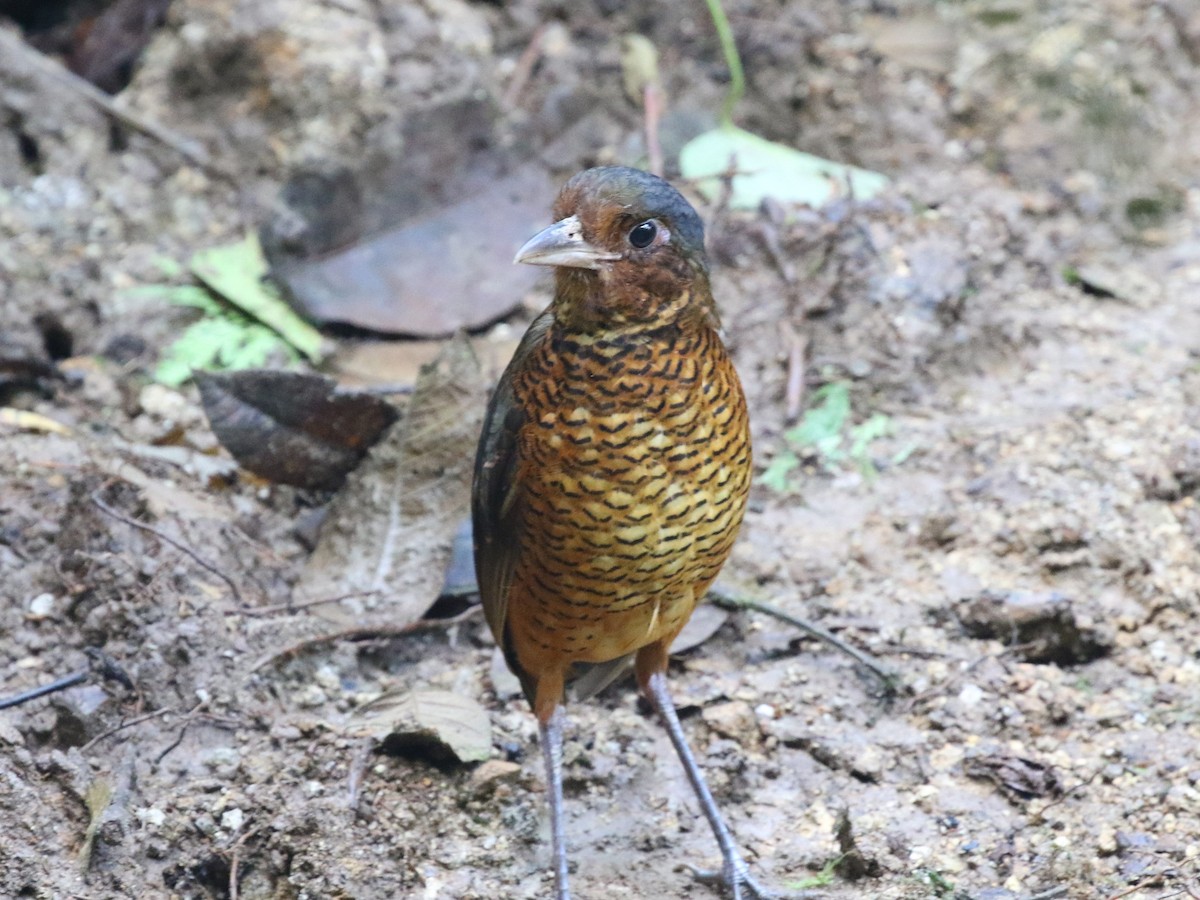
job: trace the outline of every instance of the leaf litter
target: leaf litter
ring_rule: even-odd
[[[438,597],[459,521],[467,516],[472,455],[463,449],[472,446],[483,420],[485,385],[479,364],[465,336],[450,340],[435,362],[423,368],[403,418],[374,449],[363,465],[353,472],[332,503],[317,546],[303,570],[296,592],[300,601],[352,594],[370,594],[372,599],[363,602],[374,612],[385,613],[389,622],[401,624],[419,619]],[[323,616],[347,615],[325,609]]]

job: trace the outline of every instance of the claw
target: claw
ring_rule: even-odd
[[[720,870],[704,870],[690,864],[686,864],[698,882],[723,889],[724,893],[732,900],[818,900],[823,894],[807,890],[796,892],[778,893],[766,888],[753,877],[746,862],[738,855],[730,859],[726,859]]]

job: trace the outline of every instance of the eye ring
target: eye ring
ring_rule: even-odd
[[[659,228],[657,224],[654,220],[646,220],[637,225],[629,232],[628,239],[630,245],[636,249],[644,249],[652,244],[658,235]]]

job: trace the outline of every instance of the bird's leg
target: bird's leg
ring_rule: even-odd
[[[564,707],[557,702],[547,716],[538,715],[540,740],[546,769],[547,789],[551,817],[553,858],[555,878],[555,900],[569,900],[567,851],[565,837],[563,788],[562,783],[562,754]]]
[[[660,715],[696,796],[717,840],[724,861],[720,873],[695,873],[701,881],[722,883],[734,900],[742,900],[747,897],[770,900],[774,895],[755,881],[738,849],[730,832],[722,817],[688,744],[667,687],[665,671],[661,669],[647,673],[642,680],[643,690]]]

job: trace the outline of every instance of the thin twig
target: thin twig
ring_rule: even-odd
[[[337,603],[349,599],[378,595],[382,591],[376,590],[367,590],[347,593],[339,596],[323,598],[300,602],[286,602],[260,607],[245,609],[241,608],[226,610],[225,615],[251,618],[272,615],[279,613],[291,613],[322,605]]]
[[[1064,885],[1060,885],[1029,896],[1026,900],[1054,900],[1067,894],[1070,889]]]
[[[720,589],[710,589],[707,596],[708,600],[720,608],[733,611],[751,610],[770,616],[795,627],[824,642],[849,656],[874,674],[881,682],[889,695],[897,694],[900,678],[898,674],[870,655],[850,645],[821,627],[791,615],[770,604],[749,598],[737,596]]]
[[[258,826],[243,833],[238,839],[233,846],[231,855],[228,894],[230,900],[238,900],[239,894],[239,887],[238,883],[239,875],[240,852],[244,844],[259,833],[263,826]]]
[[[1118,900],[1147,889],[1151,887],[1161,886],[1164,876],[1160,873],[1156,873],[1141,881],[1127,889],[1115,894],[1109,895],[1105,900]]]
[[[999,659],[1003,652],[999,653],[992,653],[981,655],[958,671],[951,674],[946,680],[931,686],[926,690],[910,698],[906,705],[906,711],[910,713],[916,712],[919,706],[934,697],[943,694],[952,686],[987,661]]]
[[[1060,796],[1039,809],[1030,817],[1036,819],[1039,823],[1045,821],[1045,814],[1051,809],[1067,801],[1073,795],[1090,786],[1101,773],[1098,770],[1085,780],[1067,789],[1063,790]]]
[[[348,774],[348,808],[353,814],[358,815],[361,794],[361,785],[370,757],[370,752],[374,744],[373,739],[364,739],[357,747],[351,761]]]
[[[660,123],[665,106],[663,89],[655,80],[645,86],[643,93],[643,104],[645,137],[649,170],[654,174],[662,177],[664,173],[664,158],[660,138]]]
[[[131,692],[136,690],[133,682],[117,662],[98,648],[90,647],[84,649],[89,661],[88,667],[57,679],[45,685],[33,688],[11,697],[0,700],[0,709],[11,708],[41,697],[64,690],[85,682],[93,675],[98,674],[106,680],[116,681]]]
[[[239,606],[244,604],[241,593],[231,577],[206,560],[188,546],[150,525],[127,516],[110,506],[93,493],[91,499],[94,505],[104,513],[129,526],[143,530],[154,535],[164,542],[184,553],[199,565],[225,582]]]
[[[154,767],[157,768],[168,755],[181,745],[191,721],[190,714],[188,715],[180,727],[175,739],[156,756],[154,760]]]
[[[356,642],[385,638],[390,639],[433,630],[446,629],[474,617],[482,610],[482,606],[474,606],[457,616],[444,619],[421,619],[403,626],[394,626],[384,625],[356,627],[305,639],[259,660],[248,670],[252,673],[280,661],[296,656],[325,644],[343,641]]]
[[[73,687],[86,681],[91,673],[90,668],[84,668],[47,684],[27,690],[21,693],[0,700],[0,709],[5,709],[17,706],[35,699]]]
[[[174,150],[186,159],[205,170],[226,180],[233,178],[214,164],[205,150],[197,141],[186,137],[136,111],[119,106],[113,98],[89,82],[28,45],[14,33],[0,29],[0,51],[9,56],[18,56],[41,74],[75,93],[111,117]]]
[[[85,753],[99,742],[123,730],[154,718],[173,713],[175,709],[168,707],[164,707],[154,711],[123,722],[116,726],[98,735],[80,748],[81,753]]]
[[[790,322],[783,321],[782,328],[788,351],[787,364],[787,374],[785,392],[785,421],[789,423],[795,422],[803,411],[805,395],[805,373],[808,342],[807,337],[796,330]]]
[[[545,25],[539,25],[535,30],[528,45],[519,58],[514,68],[510,82],[502,97],[502,107],[509,109],[513,108],[530,77],[537,62],[542,54],[542,42],[545,30]]]

